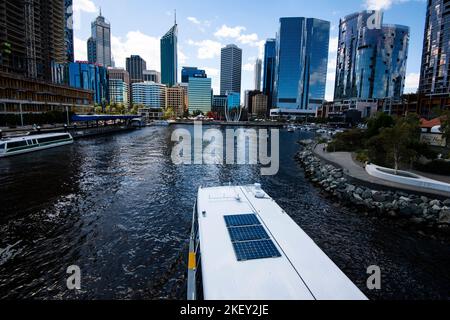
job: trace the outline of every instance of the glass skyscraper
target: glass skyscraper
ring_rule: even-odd
[[[107,69],[103,67],[97,65],[85,63],[75,62],[77,63],[69,63],[69,86],[81,89],[94,91],[94,102],[99,105],[106,105],[109,100],[109,86],[108,82]]]
[[[112,67],[111,46],[111,27],[109,23],[105,20],[100,11],[100,14],[92,24],[91,29],[92,34],[88,41],[87,45],[88,49],[88,60],[90,63],[99,64],[105,67]]]
[[[131,83],[140,82],[144,81],[143,73],[146,68],[147,68],[146,61],[143,59],[138,55],[131,55],[131,57],[127,58],[126,59],[126,69],[130,75],[130,79]]]
[[[220,85],[220,95],[226,95],[229,93],[241,93],[242,67],[242,50],[235,45],[231,44],[221,49],[221,62]]]
[[[207,78],[207,75],[205,70],[201,70],[195,67],[183,67],[182,70],[182,83],[187,83],[189,82],[189,78],[193,77],[196,78]]]
[[[177,47],[178,27],[175,21],[175,25],[161,38],[161,82],[169,87],[174,86],[178,81],[178,68]]]
[[[440,0],[428,0],[423,50],[419,92],[427,95],[434,94],[448,94],[450,91],[450,76],[449,72],[450,68],[450,8],[448,1]]]
[[[330,30],[330,22],[317,19],[298,17],[300,18],[281,18],[279,31],[277,35],[276,58],[276,66],[274,98],[274,106],[279,109],[299,113],[315,113],[316,108],[323,103],[325,96]]]
[[[265,44],[264,62],[263,77],[263,92],[268,98],[268,109],[272,109],[272,100],[274,88],[275,75],[276,61],[276,39],[268,39]]]
[[[212,82],[211,78],[196,78],[193,77],[189,78],[188,91],[188,98],[189,112],[192,113],[199,111],[206,115],[207,113],[211,111],[212,105],[212,95],[211,91],[212,86]]]
[[[257,59],[255,63],[254,75],[255,87],[254,89],[257,90],[261,91],[262,71],[262,61],[261,59]]]
[[[335,90],[335,100],[339,101],[356,99],[361,100],[391,98],[400,98],[404,90],[409,41],[409,28],[401,25],[383,25],[383,13],[376,11],[364,11],[347,16],[340,21],[339,40],[337,59]]]
[[[74,62],[74,41],[73,20],[73,0],[65,0],[65,40],[66,44],[67,62]]]

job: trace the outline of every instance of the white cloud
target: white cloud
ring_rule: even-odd
[[[184,53],[180,47],[178,49],[178,61],[179,65],[183,65],[187,62],[188,58]]]
[[[210,40],[205,40],[196,42],[192,40],[189,40],[188,43],[189,45],[198,47],[197,58],[203,60],[208,59],[212,59],[218,56],[220,56],[222,45],[221,43],[216,41]]]
[[[338,46],[339,42],[339,38],[337,37],[333,37],[330,39],[329,48],[329,52],[332,53],[337,53]]]
[[[254,66],[255,68],[254,64],[250,63],[245,64],[243,66],[243,70],[246,71],[250,72],[254,72]]]
[[[418,73],[409,73],[406,75],[405,84],[405,93],[416,93],[419,86],[420,78],[420,74]]]
[[[75,60],[83,61],[87,61],[87,40],[83,40],[76,37],[74,37],[74,44]]]
[[[260,49],[259,56],[262,57],[263,55],[263,49],[265,41],[259,41],[259,37],[256,33],[246,34],[242,33],[247,29],[242,26],[230,27],[226,25],[222,25],[222,27],[215,32],[214,36],[220,39],[235,39],[240,43],[244,45],[248,45],[253,47],[257,47]]]
[[[220,70],[216,68],[206,67],[199,68],[205,70],[209,78],[212,78],[212,88],[214,92],[214,94],[219,94],[220,92],[220,80],[219,73],[220,75]]]
[[[425,0],[365,0],[365,7],[370,10],[387,10],[391,8],[393,4],[400,4],[412,1],[423,2],[425,2]]]
[[[160,70],[160,39],[155,37],[149,36],[139,31],[131,31],[126,35],[125,39],[118,37],[112,36],[112,52],[114,56],[117,67],[125,67],[126,62],[126,58],[132,55],[140,55],[147,63],[147,69]],[[185,58],[184,54],[181,53],[181,59]]]
[[[193,23],[198,25],[201,24],[201,20],[200,22],[197,18],[193,17],[188,17],[187,20]]]
[[[246,28],[241,26],[231,27],[225,26],[227,25],[222,25],[222,27],[213,35],[218,38],[236,38],[240,37],[242,32],[246,30]]]
[[[96,6],[92,0],[74,0],[73,3],[73,11],[76,12],[81,12],[94,13],[98,11]]]

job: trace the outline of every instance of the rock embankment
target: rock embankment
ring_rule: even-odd
[[[450,199],[443,201],[439,200],[398,191],[379,191],[352,183],[346,177],[343,170],[332,165],[323,163],[319,158],[315,156],[310,147],[307,147],[307,149],[298,153],[296,157],[305,170],[306,176],[315,184],[330,195],[338,199],[344,204],[353,206],[370,214],[379,216],[390,217],[408,220],[415,224],[433,228],[438,228],[444,231],[450,231]]]

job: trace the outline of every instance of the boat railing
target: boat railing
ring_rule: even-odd
[[[188,270],[188,277],[187,300],[193,301],[197,299],[196,284],[197,270],[197,266],[199,262],[197,259],[197,254],[199,247],[198,231],[197,216],[197,200],[193,209],[192,226],[191,231],[189,247]]]

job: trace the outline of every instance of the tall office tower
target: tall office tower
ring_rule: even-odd
[[[143,59],[138,55],[132,55],[131,57],[127,58],[126,59],[126,70],[128,71],[130,78],[130,83],[143,82],[144,78],[143,74],[145,69],[146,71],[146,61]]]
[[[228,93],[241,93],[242,67],[242,50],[235,45],[231,44],[221,49],[221,58],[220,91],[220,95],[225,95]]]
[[[88,46],[88,58],[89,62],[101,65],[105,67],[112,67],[111,44],[111,26],[102,15],[101,11],[100,14],[96,19],[91,25],[91,38],[89,38],[87,46]]]
[[[49,0],[45,1],[31,0],[2,0],[0,4],[0,60],[1,70],[25,76],[29,78],[37,79],[52,80],[52,67],[56,64],[63,64],[67,62],[65,38],[65,4],[63,0]]]
[[[109,93],[110,98],[110,102],[113,103],[123,104],[128,107],[130,104],[130,79],[128,71],[120,68],[108,68]]]
[[[182,70],[182,83],[188,83],[190,77],[199,78],[207,78],[207,75],[205,70],[201,70],[196,67],[183,67]]]
[[[188,98],[189,112],[192,113],[199,111],[205,114],[211,111],[212,105],[212,96],[211,92],[212,88],[212,80],[209,78],[192,78],[192,76],[189,80],[188,89]]]
[[[252,114],[257,117],[261,117],[265,118],[267,115],[267,96],[261,93],[258,94],[252,97]]]
[[[175,20],[175,25],[160,39],[161,45],[161,82],[169,87],[174,86],[178,81],[178,51],[177,53],[178,29],[176,18]]]
[[[253,89],[260,91],[261,91],[262,73],[262,61],[261,59],[257,59],[255,65],[254,74],[255,88]]]
[[[378,11],[364,11],[347,16],[340,21],[335,90],[334,98],[338,101],[347,100],[359,100],[393,98],[400,98],[404,90],[409,40],[409,27],[397,25],[383,25],[383,14]]]
[[[143,81],[146,82],[150,82],[161,83],[161,73],[155,70],[144,70],[143,73]]]
[[[442,0],[428,0],[423,50],[421,72],[419,88],[419,92],[427,95],[448,94],[450,90],[450,7],[448,1]]]
[[[272,107],[272,99],[273,95],[275,78],[276,58],[276,39],[268,39],[265,44],[264,61],[263,85],[263,93],[268,97],[267,102],[268,100],[268,113]]]
[[[67,61],[70,62],[74,62],[74,42],[73,19],[73,0],[64,0],[65,4],[65,39],[66,47]]]
[[[101,66],[87,63],[85,62],[76,62],[74,63],[69,63],[69,86],[80,89],[89,90],[94,91],[94,102],[99,105],[106,106],[109,101],[109,89],[107,69]]]
[[[280,24],[279,31],[277,35],[276,60],[276,66],[274,98],[274,104],[279,109],[294,113],[305,114],[315,113],[316,109],[323,103],[325,96],[328,56],[330,29],[330,22],[317,19],[300,17],[298,18],[280,18]]]

